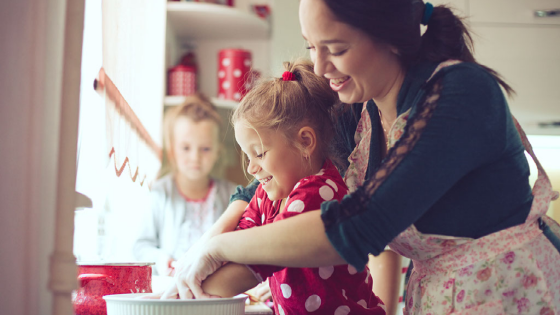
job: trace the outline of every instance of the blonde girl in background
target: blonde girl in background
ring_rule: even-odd
[[[210,173],[218,160],[221,149],[220,136],[221,118],[216,109],[204,95],[188,96],[182,105],[170,109],[165,113],[164,124],[164,137],[165,153],[168,161],[170,172],[156,181],[151,190],[151,203],[133,248],[136,260],[145,261],[156,261],[155,274],[162,276],[172,275],[174,261],[188,250],[219,217],[227,207],[230,195],[235,191],[235,185],[228,181],[211,177]]]

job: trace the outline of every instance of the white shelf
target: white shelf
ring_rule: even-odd
[[[225,5],[221,5],[205,3],[187,2],[167,2],[167,20],[180,42],[199,39],[254,39],[258,40],[263,39],[268,39],[270,35],[269,26],[268,22],[256,16]]]
[[[211,98],[211,102],[217,107],[219,108],[230,109],[235,109],[239,103],[235,101],[230,100],[226,100],[215,98]],[[167,106],[176,106],[180,105],[184,102],[185,96],[165,96],[164,101],[164,105]]]

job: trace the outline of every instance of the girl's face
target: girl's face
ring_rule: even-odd
[[[243,122],[236,122],[234,127],[236,140],[249,160],[247,172],[259,180],[268,196],[271,200],[280,200],[289,196],[297,182],[303,178],[310,175],[304,159],[301,152],[292,144],[288,143],[286,137],[279,131],[265,128],[261,128],[256,130],[248,126]]]
[[[200,180],[208,177],[214,165],[218,158],[219,144],[218,140],[219,136],[219,130],[217,125],[214,121],[206,120],[195,122],[187,117],[181,116],[176,119],[173,131],[174,138],[173,145],[173,152],[179,175],[188,180]]]
[[[313,60],[315,73],[330,80],[330,87],[337,92],[341,101],[348,104],[366,101],[370,99],[382,98],[390,89],[402,69],[394,49],[388,45],[374,42],[366,33],[347,24],[337,21],[334,15],[322,0],[300,0],[299,13],[302,35],[307,40],[311,58]]]

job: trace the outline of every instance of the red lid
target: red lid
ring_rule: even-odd
[[[251,52],[249,50],[230,48],[226,49],[223,49],[219,51],[219,55],[220,57],[224,56],[251,56]]]
[[[180,64],[169,69],[169,71],[181,71],[192,72],[196,72],[196,68],[195,66],[191,66]]]

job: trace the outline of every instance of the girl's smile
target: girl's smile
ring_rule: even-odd
[[[249,127],[245,121],[235,123],[235,136],[238,143],[249,159],[249,163],[247,167],[247,172],[256,178],[261,184],[268,196],[272,200],[279,200],[287,197],[300,179],[313,174],[306,165],[301,153],[295,146],[286,139],[282,132],[265,128],[261,128],[257,129]]]

